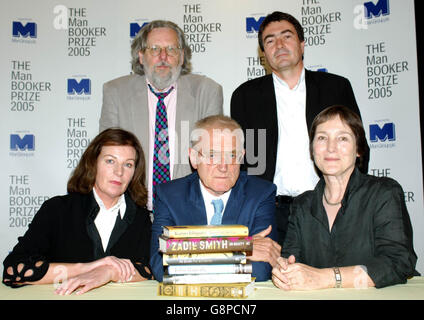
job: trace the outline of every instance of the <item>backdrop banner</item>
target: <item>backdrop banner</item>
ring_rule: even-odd
[[[3,3],[0,13],[1,69],[0,79],[1,125],[0,130],[1,170],[0,177],[5,183],[0,186],[0,260],[2,261],[24,233],[42,203],[54,195],[66,194],[66,183],[86,147],[98,132],[102,98],[102,86],[108,80],[131,73],[130,43],[143,24],[156,19],[172,20],[182,28],[193,52],[192,63],[194,73],[206,75],[222,85],[224,92],[224,113],[229,115],[231,94],[241,83],[269,72],[257,42],[258,28],[264,17],[275,10],[288,12],[298,18],[305,30],[305,65],[307,69],[338,74],[350,79],[362,115],[371,152],[369,175],[394,177],[402,186],[414,231],[415,250],[419,258],[417,268],[422,273],[424,269],[424,222],[422,167],[419,114],[419,97],[414,0],[285,0],[246,1],[242,0],[158,0],[154,2],[142,0],[115,1],[111,0],[46,0],[42,1],[14,0]]]

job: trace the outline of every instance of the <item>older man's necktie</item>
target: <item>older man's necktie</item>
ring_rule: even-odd
[[[166,182],[170,180],[170,163],[169,165],[170,157],[169,150],[168,127],[166,106],[164,102],[165,97],[175,88],[171,87],[167,92],[155,92],[149,83],[148,86],[152,93],[156,95],[158,99],[156,110],[155,125],[155,132],[153,156],[153,183],[152,185],[153,207],[156,195],[156,186],[161,183]]]
[[[213,225],[221,225],[222,219],[222,213],[224,205],[222,199],[215,199],[217,200],[212,200],[212,203],[214,207],[214,214],[212,217],[210,224]]]

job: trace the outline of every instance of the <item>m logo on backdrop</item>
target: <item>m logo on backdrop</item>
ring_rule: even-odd
[[[22,22],[18,21],[13,21],[12,26],[12,36],[16,38],[18,37],[22,37],[27,38],[28,36],[31,38],[37,38],[37,24],[34,22],[28,22],[24,25]]]
[[[257,19],[254,17],[246,17],[246,32],[249,33],[257,33],[259,32],[259,28],[261,24],[265,18],[265,16],[262,16]]]
[[[77,94],[80,95],[84,94],[87,95],[91,95],[91,80],[88,78],[82,78],[79,82],[77,79],[73,78],[68,78],[67,83],[67,91],[68,95],[73,95]]]
[[[353,24],[355,29],[359,30],[364,29],[368,29],[368,25],[387,22],[389,19],[390,11],[389,4],[389,0],[378,0],[377,2],[373,1],[364,2],[363,5],[359,5],[355,6],[354,10],[354,14],[357,14],[354,18]]]
[[[150,22],[145,22],[141,25],[135,22],[131,23],[130,24],[130,38],[134,38],[142,27],[143,27]]]
[[[365,15],[366,19],[371,19],[375,17],[385,16],[390,14],[389,5],[389,0],[379,0],[375,5],[373,1],[366,2],[364,3],[365,11]]]
[[[324,72],[328,73],[328,68],[322,65],[322,64],[319,64],[315,65],[308,65],[305,67],[309,70],[313,71]]]
[[[19,134],[10,134],[10,150],[13,151],[34,151],[35,149],[35,136],[32,134],[26,134],[21,138]]]
[[[386,123],[381,127],[377,124],[370,124],[369,128],[370,130],[370,141],[374,143],[377,142],[396,141],[395,127],[394,123],[388,122],[390,123]]]

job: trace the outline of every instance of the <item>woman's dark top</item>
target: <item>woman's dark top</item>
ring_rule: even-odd
[[[144,208],[136,205],[129,195],[125,193],[126,211],[123,219],[118,215],[105,252],[102,245],[100,236],[95,225],[94,221],[100,209],[92,192],[88,194],[71,193],[64,196],[57,196],[45,201],[35,216],[24,236],[18,238],[18,243],[4,261],[3,283],[15,287],[21,286],[16,282],[31,281],[37,281],[43,278],[48,269],[49,262],[62,263],[87,263],[108,256],[131,260],[134,266],[143,277],[148,279],[152,278],[149,266],[150,250],[151,224],[148,211]],[[27,270],[33,270],[33,275],[27,277],[23,276]],[[6,273],[9,267],[13,267],[13,276]],[[21,263],[25,266],[19,273],[17,268]],[[149,268],[150,274],[145,271],[145,266]],[[41,261],[41,267],[37,264]]]
[[[356,167],[350,178],[338,213],[330,232],[327,215],[322,202],[325,182],[322,177],[313,191],[304,192],[293,201],[287,234],[281,254],[286,258],[291,255],[295,255],[296,261],[313,267],[320,268],[362,265],[366,267],[368,274],[378,288],[401,283],[405,283],[408,277],[419,274],[415,271],[417,257],[413,249],[412,232],[412,227],[405,203],[403,190],[395,180],[386,177],[380,178],[362,174]]]

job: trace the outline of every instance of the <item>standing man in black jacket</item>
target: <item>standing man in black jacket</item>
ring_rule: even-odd
[[[271,74],[245,82],[234,91],[231,100],[231,116],[239,122],[245,132],[246,146],[245,168],[248,172],[274,182],[277,186],[276,209],[276,217],[279,244],[283,246],[290,210],[290,205],[294,197],[308,190],[313,189],[319,179],[310,156],[308,131],[315,116],[328,106],[337,104],[347,106],[360,115],[350,82],[345,78],[333,74],[306,70],[303,62],[304,46],[305,46],[303,29],[298,20],[289,14],[281,12],[273,12],[263,19],[258,35],[259,45],[272,71]],[[367,173],[369,149],[365,157],[365,167],[361,170]]]

